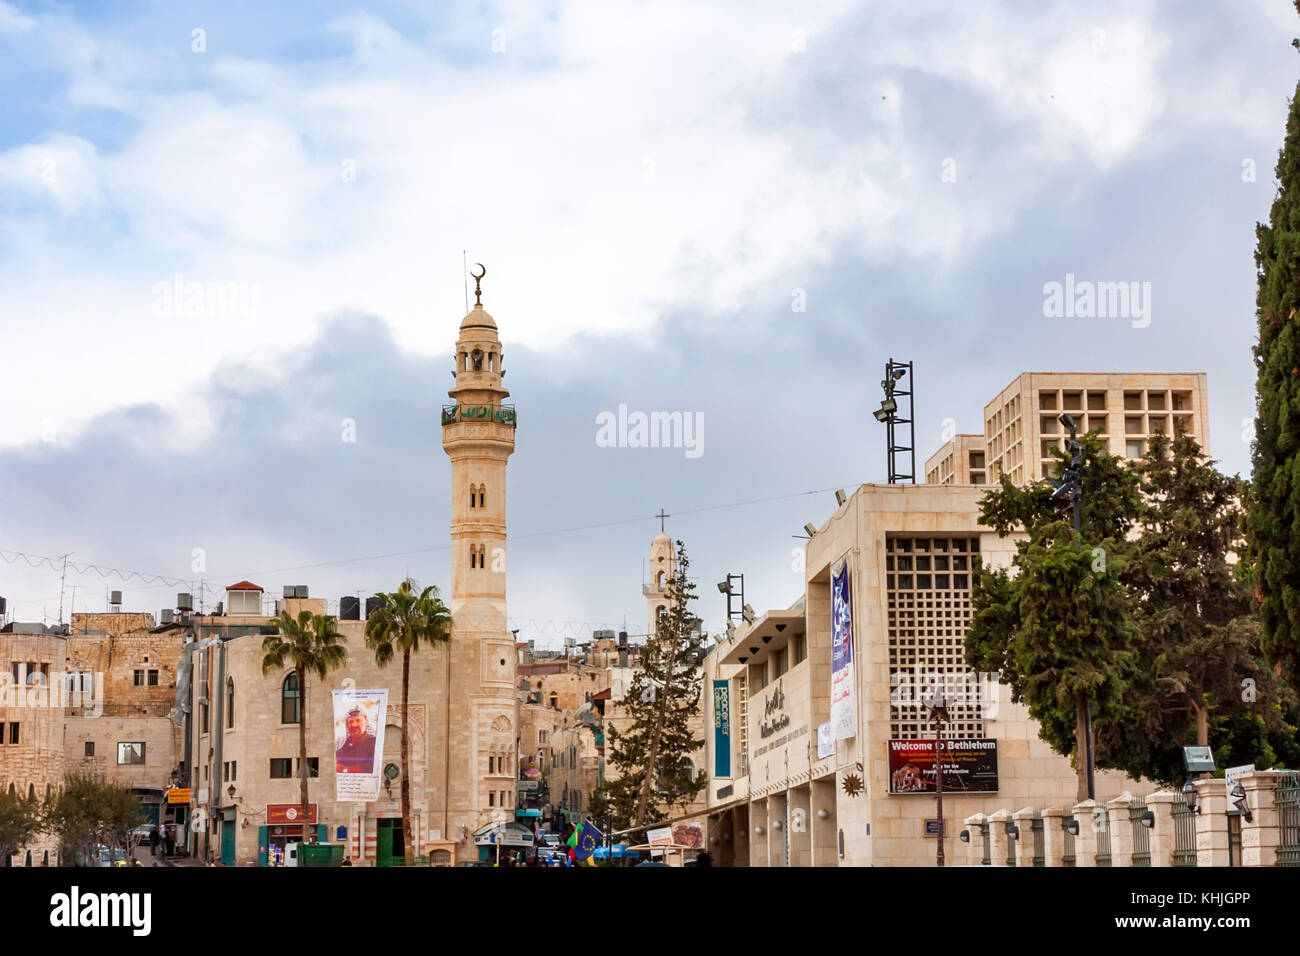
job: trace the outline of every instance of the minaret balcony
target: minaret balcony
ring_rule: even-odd
[[[517,421],[516,411],[514,405],[472,405],[459,403],[454,405],[442,405],[442,422],[444,426],[461,422],[477,423],[482,422],[493,422],[514,427]]]

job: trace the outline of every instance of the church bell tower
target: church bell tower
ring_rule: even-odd
[[[480,284],[486,270],[478,266],[474,307],[461,321],[455,355],[455,385],[448,393],[453,402],[442,410],[442,445],[451,462],[451,593],[448,605],[454,620],[451,646],[448,807],[451,817],[471,831],[495,820],[513,821],[516,800],[517,750],[515,719],[516,651],[513,637],[507,628],[506,595],[506,465],[514,449],[516,421],[514,406],[502,403],[510,394],[503,386],[502,352],[495,321],[482,307]]]

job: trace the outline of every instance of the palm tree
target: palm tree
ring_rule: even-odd
[[[445,644],[450,640],[452,616],[441,600],[436,586],[429,586],[416,595],[414,581],[408,576],[395,592],[374,594],[379,605],[368,614],[365,630],[366,645],[375,651],[376,665],[386,667],[399,651],[402,657],[402,718],[400,724],[400,755],[402,770],[400,785],[403,842],[406,865],[412,865],[414,857],[414,842],[412,838],[409,769],[408,698],[411,654],[417,652],[422,644]]]
[[[262,666],[263,674],[283,668],[287,662],[292,666],[297,679],[299,698],[299,769],[301,816],[303,823],[303,843],[314,843],[315,828],[311,827],[312,839],[308,840],[309,826],[308,768],[306,740],[307,696],[306,674],[311,671],[323,680],[329,671],[346,663],[347,652],[334,617],[302,610],[296,619],[284,610],[266,625],[277,630],[264,638],[262,647],[264,654]]]

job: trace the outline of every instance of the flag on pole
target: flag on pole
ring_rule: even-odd
[[[603,839],[603,833],[589,821],[585,821],[580,831],[575,831],[578,835],[575,847],[575,858],[580,862],[585,860],[592,855]]]

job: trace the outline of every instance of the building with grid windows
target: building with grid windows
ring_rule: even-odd
[[[986,483],[985,448],[985,439],[983,434],[968,433],[956,435],[947,441],[925,462],[925,483],[933,485],[946,484],[972,484],[981,485]]]
[[[993,483],[1004,473],[1017,485],[1052,476],[1056,463],[1052,450],[1062,444],[1067,433],[1059,418],[1066,412],[1075,420],[1079,433],[1094,432],[1106,442],[1111,456],[1133,459],[1142,457],[1152,435],[1190,433],[1208,455],[1209,449],[1207,384],[1205,373],[1051,373],[1023,372],[985,406],[984,413],[988,482]]]
[[[1070,761],[1040,739],[1038,725],[993,676],[974,674],[965,664],[964,638],[972,616],[972,567],[977,557],[990,567],[1007,567],[1015,553],[1015,538],[1003,538],[979,524],[978,502],[984,488],[958,483],[943,485],[862,485],[816,531],[807,544],[802,597],[788,608],[769,611],[750,623],[738,622],[706,659],[705,725],[709,783],[708,843],[718,866],[932,865],[937,847],[925,824],[935,816],[932,743],[936,730],[926,705],[937,687],[944,691],[950,716],[943,732],[952,767],[944,776],[945,854],[954,861],[962,819],[1008,806],[1074,806],[1078,779]],[[1139,785],[1120,773],[1098,771],[1096,797],[1106,800]],[[836,635],[847,635],[849,679],[836,681]],[[832,699],[847,705],[847,719],[837,734]]]

